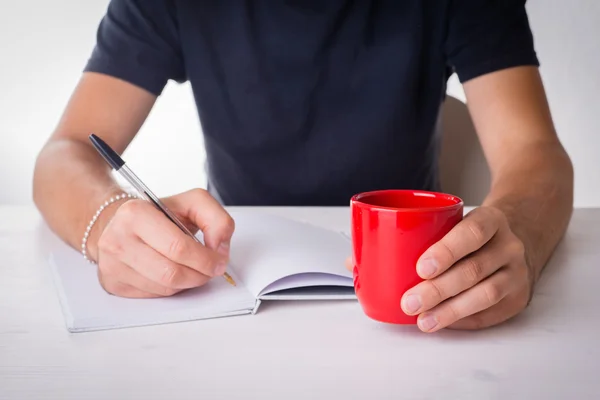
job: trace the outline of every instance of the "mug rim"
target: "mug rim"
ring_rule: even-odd
[[[459,197],[452,194],[441,192],[423,190],[401,189],[382,189],[380,190],[376,190],[358,193],[352,196],[350,201],[351,205],[357,206],[374,210],[388,211],[393,212],[438,212],[458,209],[464,206],[464,201]],[[427,197],[443,198],[451,201],[455,201],[454,203],[442,206],[430,207],[412,207],[408,208],[392,207],[376,205],[361,201],[361,198],[368,196],[376,195],[389,192],[417,195],[423,195]]]

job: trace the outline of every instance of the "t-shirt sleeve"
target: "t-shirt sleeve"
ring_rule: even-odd
[[[99,24],[96,37],[96,44],[83,71],[101,73],[121,79],[147,90],[156,96],[160,95],[167,82],[171,80],[181,83],[187,79],[181,49],[175,8],[170,0],[111,0],[106,13]]]
[[[445,45],[445,54],[450,67],[456,72],[460,81],[464,82],[484,74],[511,67],[526,65],[540,66],[534,46],[534,41],[525,6],[526,0],[450,0],[448,12],[448,27]]]

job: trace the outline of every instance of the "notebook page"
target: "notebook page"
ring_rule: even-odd
[[[329,285],[329,279],[321,274],[333,275],[351,283],[352,275],[344,266],[344,261],[351,253],[351,243],[338,232],[325,229],[306,223],[296,221],[262,212],[230,211],[236,223],[235,231],[232,240],[230,254],[231,267],[256,299],[265,288],[283,278],[301,274],[318,273],[311,276],[310,285]],[[292,278],[289,282],[295,282]]]
[[[151,299],[128,299],[107,294],[99,284],[95,266],[84,261],[79,253],[69,247],[58,246],[51,254],[50,261],[68,331],[76,332],[149,325],[204,319],[224,316],[250,313],[255,305],[255,300],[248,290],[239,284],[239,279],[234,272],[229,272],[238,283],[235,288],[222,278],[215,278],[202,287],[185,291],[171,297]]]

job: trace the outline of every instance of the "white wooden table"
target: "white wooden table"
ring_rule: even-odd
[[[471,332],[445,330],[434,334],[422,334],[415,328],[384,325],[367,319],[355,301],[327,302],[265,303],[257,315],[88,333],[69,334],[66,330],[43,251],[50,240],[40,217],[33,208],[0,206],[0,399],[269,399],[512,399],[596,399],[600,398],[600,219],[600,210],[576,210],[568,233],[544,274],[531,305],[520,317],[493,329]],[[344,208],[327,209],[268,209],[274,212],[337,229],[349,230],[348,210]]]

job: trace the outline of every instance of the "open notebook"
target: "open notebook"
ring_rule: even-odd
[[[237,283],[236,287],[229,284],[221,277],[213,279],[202,287],[186,291],[171,297],[154,299],[126,299],[107,294],[99,284],[95,266],[84,261],[80,253],[65,245],[52,249],[50,261],[67,328],[70,332],[78,332],[168,323],[256,313],[262,300],[355,299],[352,276],[344,267],[344,261],[351,251],[350,241],[341,233],[261,212],[231,211],[231,215],[236,220],[236,229],[232,240],[229,273]]]

